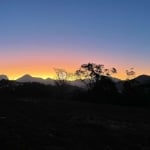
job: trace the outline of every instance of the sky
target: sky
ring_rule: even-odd
[[[117,77],[124,79],[126,78],[125,70],[129,69],[133,67],[137,75],[142,74],[146,74],[150,75],[150,0],[0,0],[0,74],[6,74],[11,79],[15,79],[25,74],[29,74],[33,76],[38,76],[43,78],[52,77],[55,75],[54,68],[62,68],[69,72],[73,72],[81,66],[79,65],[91,62],[99,64],[104,64],[106,68],[115,67],[118,71]]]

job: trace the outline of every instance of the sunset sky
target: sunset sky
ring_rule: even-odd
[[[150,1],[148,0],[0,0],[0,74],[6,74],[11,79],[15,79],[25,74],[29,74],[45,78],[54,76],[54,68],[62,68],[70,72],[72,72],[79,68],[81,64],[90,62],[104,64],[107,68],[112,67],[116,67],[118,71],[118,77],[124,79],[126,78],[125,70],[134,67],[137,74],[146,74],[150,75]]]

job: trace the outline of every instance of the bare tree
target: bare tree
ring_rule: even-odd
[[[67,72],[63,69],[58,68],[54,68],[56,75],[56,79],[55,83],[57,86],[61,86],[65,84],[66,84],[67,74]]]

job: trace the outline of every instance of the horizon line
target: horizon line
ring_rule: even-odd
[[[0,76],[6,77],[9,81],[10,80],[15,81],[25,76],[29,76],[33,78],[37,78],[45,80],[50,79],[55,80],[59,80],[57,76],[58,75],[52,76],[36,76],[31,74],[25,73],[27,74],[20,75],[19,77],[11,78],[6,74],[0,74]],[[146,75],[146,76],[150,76],[150,75],[146,74],[140,74],[136,76],[135,76],[132,78],[130,79],[133,79],[139,76]],[[126,80],[130,78],[123,79],[118,77],[117,77],[110,76],[110,77],[115,78],[121,80]],[[77,78],[75,79],[66,79],[68,78],[64,79],[65,80],[72,81],[79,80]]]

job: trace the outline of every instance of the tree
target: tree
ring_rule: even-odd
[[[76,73],[78,79],[82,79],[80,80],[82,81],[87,85],[88,89],[92,89],[100,80],[102,80],[103,77],[107,76],[111,76],[111,74],[116,73],[117,73],[117,72],[116,68],[106,69],[103,64],[88,63],[86,64],[82,64],[80,68],[80,69],[77,70]]]
[[[67,72],[63,69],[54,68],[56,75],[56,81],[55,82],[56,86],[64,86],[66,83],[67,76]]]
[[[126,70],[127,79],[129,80],[134,78],[136,73],[135,74],[134,68],[130,68],[129,70]]]

